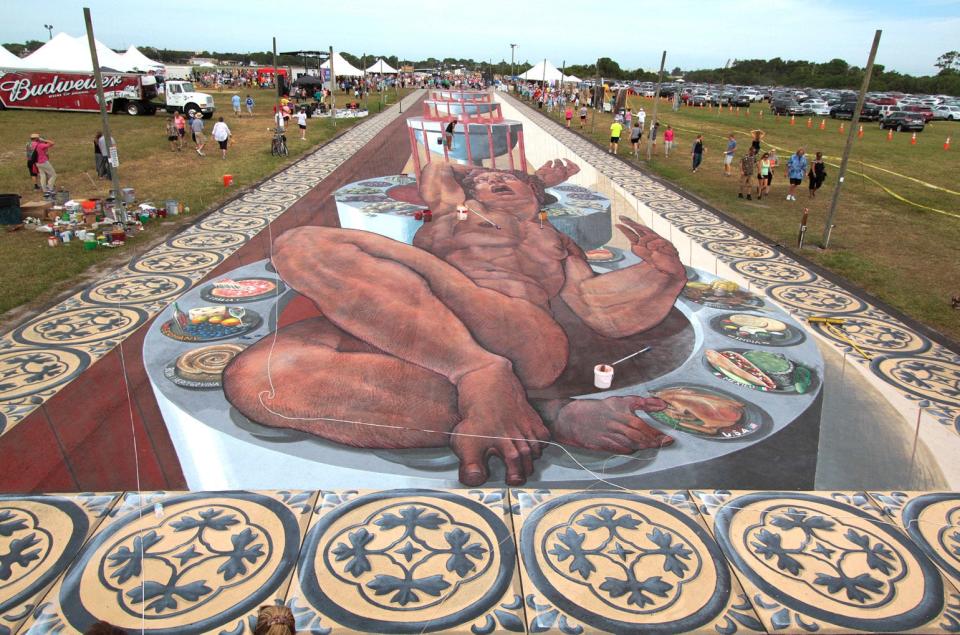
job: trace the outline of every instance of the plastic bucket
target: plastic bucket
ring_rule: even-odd
[[[225,174],[227,175],[223,175],[223,183],[225,187],[230,187],[233,183],[233,176],[229,174]]]
[[[121,191],[123,202],[127,204],[133,203],[135,200],[135,188],[121,188]]]
[[[83,249],[89,251],[95,250],[97,246],[97,242],[94,240],[86,240],[83,244]]]
[[[603,364],[595,365],[594,372],[594,386],[601,389],[608,389],[611,387],[614,374],[614,370],[612,366]]]
[[[176,216],[178,213],[178,201],[171,199],[165,202],[165,208],[168,216]]]

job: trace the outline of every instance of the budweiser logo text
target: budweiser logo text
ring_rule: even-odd
[[[4,93],[5,100],[8,105],[14,103],[29,100],[33,98],[45,96],[50,97],[79,92],[87,92],[96,89],[96,82],[93,76],[77,76],[73,78],[62,78],[58,75],[53,75],[49,80],[39,83],[35,83],[28,77],[17,74],[10,74],[14,77],[0,82],[0,92]],[[103,75],[104,88],[111,88],[120,84],[124,78],[119,75]]]

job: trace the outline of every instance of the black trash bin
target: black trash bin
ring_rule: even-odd
[[[21,223],[21,219],[20,194],[0,194],[0,225],[13,225]]]

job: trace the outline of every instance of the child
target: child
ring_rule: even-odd
[[[252,117],[253,115],[254,100],[252,98],[248,93],[245,101],[247,113]]]
[[[172,153],[180,150],[177,142],[180,137],[179,136],[178,129],[173,116],[169,116],[167,119],[165,129],[166,129],[167,137]]]

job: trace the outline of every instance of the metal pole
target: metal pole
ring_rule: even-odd
[[[280,105],[279,86],[279,77],[277,65],[276,42],[275,35],[272,40],[273,50],[272,48],[273,69],[273,73],[275,92],[275,106],[277,114],[281,113]]]
[[[593,97],[591,107],[591,136],[593,136],[595,132],[595,126],[596,110],[599,92],[601,88],[602,79],[599,75],[599,58],[595,64],[595,74],[596,80],[594,87]],[[601,100],[600,99],[602,105],[602,98]]]
[[[511,50],[511,82],[515,81],[515,49],[518,44],[512,43],[510,44]]]
[[[331,117],[333,122],[333,126],[336,127],[336,122],[335,91],[336,80],[334,70],[334,51],[331,45],[329,49],[330,83],[331,85],[330,89],[331,93]]]
[[[119,209],[119,215],[116,220],[123,223],[127,221],[126,209],[121,194],[117,155],[117,150],[110,129],[103,88],[103,82],[96,49],[90,9],[85,7],[83,10],[88,42],[95,79],[104,135],[108,148],[111,170],[113,193],[115,204],[115,209]]]
[[[829,242],[841,190],[843,184],[848,161],[854,140],[862,108],[871,77],[875,58],[878,48],[882,30],[876,30],[855,109],[852,117],[838,174],[838,180],[834,189],[828,214],[824,229],[823,240],[823,249],[829,248]]]
[[[545,79],[546,63],[547,61],[545,57],[544,59],[544,63],[542,77],[542,87],[544,98],[545,101],[546,87]]]
[[[565,80],[566,76],[565,71],[565,60],[562,60],[561,80],[560,84],[560,88],[561,92],[564,96],[564,100],[566,95],[565,88]]]
[[[662,79],[667,51],[665,49],[662,54],[661,62],[658,77],[657,85],[650,126],[651,133],[648,133],[647,148],[647,160],[650,161],[652,157],[652,150],[653,140],[651,136],[653,128],[657,121],[658,109]]]

